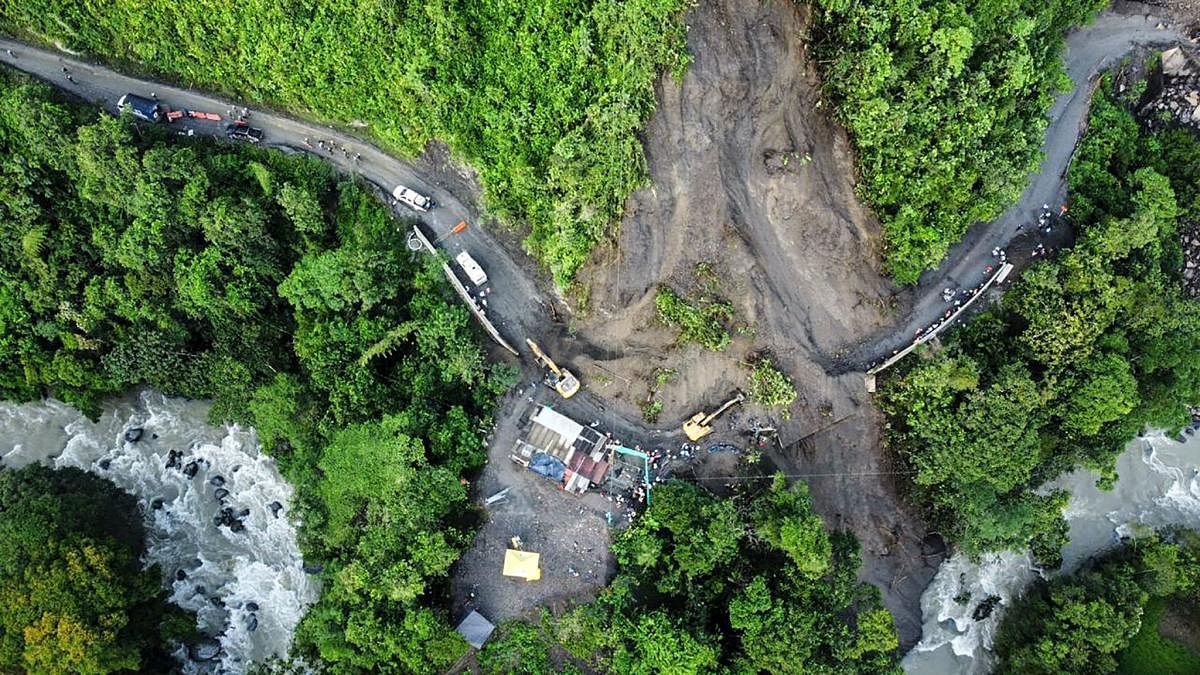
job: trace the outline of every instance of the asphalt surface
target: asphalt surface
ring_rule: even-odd
[[[1020,200],[995,221],[976,224],[950,252],[939,268],[925,272],[916,287],[908,291],[910,310],[900,323],[889,327],[866,341],[843,360],[840,370],[864,370],[871,364],[910,344],[918,331],[942,319],[952,304],[942,300],[943,288],[970,289],[978,286],[990,275],[989,266],[999,266],[999,260],[991,254],[994,248],[1006,249],[1015,237],[1036,228],[1028,227],[1018,234],[1018,225],[1035,225],[1044,204],[1056,215],[1066,199],[1066,172],[1089,110],[1093,82],[1100,72],[1116,63],[1134,47],[1159,45],[1186,39],[1166,20],[1142,13],[1154,9],[1144,5],[1128,3],[1122,11],[1105,11],[1091,24],[1068,35],[1065,56],[1066,70],[1074,85],[1072,90],[1059,96],[1048,113],[1049,122],[1043,147],[1044,158],[1037,173],[1032,175]]]
[[[835,370],[860,370],[910,343],[915,332],[942,318],[949,306],[942,298],[943,288],[968,289],[980,285],[997,261],[991,251],[1007,247],[1018,233],[1018,225],[1035,223],[1043,204],[1050,204],[1055,213],[1066,197],[1065,174],[1089,108],[1092,83],[1097,74],[1137,46],[1156,45],[1185,39],[1174,27],[1157,28],[1166,22],[1143,12],[1147,6],[1128,3],[1123,11],[1105,11],[1092,24],[1068,35],[1065,62],[1074,89],[1059,96],[1049,113],[1043,162],[1019,201],[995,221],[974,225],[938,269],[925,272],[917,286],[905,292],[910,310],[900,323],[883,330],[851,351]],[[392,157],[368,142],[342,131],[268,112],[250,111],[247,122],[264,131],[264,145],[318,156],[348,174],[361,176],[387,194],[400,183],[433,198],[439,206],[428,213],[414,213],[401,206],[394,207],[403,215],[418,216],[440,240],[435,243],[452,257],[464,249],[481,264],[489,277],[486,313],[508,341],[525,353],[524,338],[562,331],[552,315],[554,299],[545,297],[525,270],[536,268],[524,254],[507,247],[478,223],[480,212],[472,205],[465,204],[419,160],[405,161]],[[0,61],[46,81],[115,114],[117,101],[125,92],[155,97],[172,108],[214,112],[224,117],[220,122],[184,119],[170,125],[179,132],[223,138],[230,114],[244,109],[234,102],[163,84],[138,79],[55,52],[0,37]],[[449,232],[464,219],[470,226],[458,235]],[[603,413],[603,403],[594,396],[595,414]]]
[[[367,142],[339,130],[293,119],[287,116],[251,110],[246,122],[264,131],[263,145],[293,152],[307,152],[326,160],[345,173],[360,176],[388,194],[400,183],[434,199],[438,207],[427,213],[418,213],[396,205],[399,215],[419,217],[436,237],[446,237],[437,245],[452,257],[466,249],[488,273],[490,290],[486,312],[509,342],[523,351],[527,327],[537,325],[548,312],[539,290],[500,242],[478,223],[479,211],[456,198],[444,183],[432,178],[420,160],[411,162],[396,159]],[[149,98],[152,94],[173,110],[186,109],[220,114],[223,119],[219,122],[185,118],[169,125],[172,130],[224,139],[230,111],[241,112],[242,106],[220,98],[123,75],[106,68],[74,59],[68,54],[39,49],[10,39],[0,39],[0,63],[6,63],[116,114],[118,98],[129,92]],[[459,234],[449,234],[456,224],[466,219],[470,226]],[[317,142],[324,140],[333,150],[321,150]]]

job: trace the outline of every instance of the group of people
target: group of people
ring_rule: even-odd
[[[316,146],[320,151],[328,152],[332,155],[336,151],[342,152],[346,158],[356,162],[361,161],[361,153],[355,153],[352,155],[346,146],[336,143],[331,139],[318,139]],[[314,147],[310,138],[306,137],[304,140],[305,145],[310,148]]]

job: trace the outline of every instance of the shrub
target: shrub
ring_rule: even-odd
[[[660,322],[667,326],[678,328],[680,339],[685,342],[695,342],[713,351],[723,351],[731,341],[730,334],[723,322],[732,319],[733,313],[732,305],[723,301],[711,300],[694,304],[688,301],[672,289],[664,286],[659,289],[655,300]]]

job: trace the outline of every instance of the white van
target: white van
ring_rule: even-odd
[[[468,252],[462,251],[457,255],[455,259],[458,264],[463,270],[474,285],[481,286],[487,282],[488,278],[484,271]]]
[[[395,200],[417,211],[425,212],[435,207],[433,200],[403,185],[398,185],[392,193]]]

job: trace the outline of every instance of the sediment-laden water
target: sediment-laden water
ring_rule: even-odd
[[[1096,475],[1079,469],[1051,483],[1048,487],[1068,489],[1072,496],[1064,515],[1070,526],[1068,546],[1064,547],[1062,572],[1071,572],[1089,559],[1119,544],[1123,538],[1158,528],[1175,525],[1200,529],[1200,436],[1185,436],[1182,443],[1156,432],[1132,441],[1117,461],[1119,479],[1113,491],[1101,491],[1095,485]],[[958,554],[945,561],[921,599],[924,622],[922,641],[904,658],[904,669],[914,675],[983,674],[991,668],[990,648],[1004,610],[1040,573],[1027,553],[1006,553],[987,556],[977,565]],[[984,619],[978,608],[985,602],[994,606]]]
[[[208,403],[171,398],[147,391],[109,403],[96,424],[71,407],[55,401],[20,405],[0,402],[0,456],[3,466],[15,468],[38,461],[56,467],[74,466],[110,480],[139,499],[147,529],[146,564],[160,564],[172,603],[197,612],[200,632],[211,637],[178,652],[186,672],[244,672],[252,662],[287,653],[294,629],[318,593],[317,579],[305,573],[293,523],[289,521],[293,489],[280,475],[273,460],[260,452],[253,430],[207,425]]]

